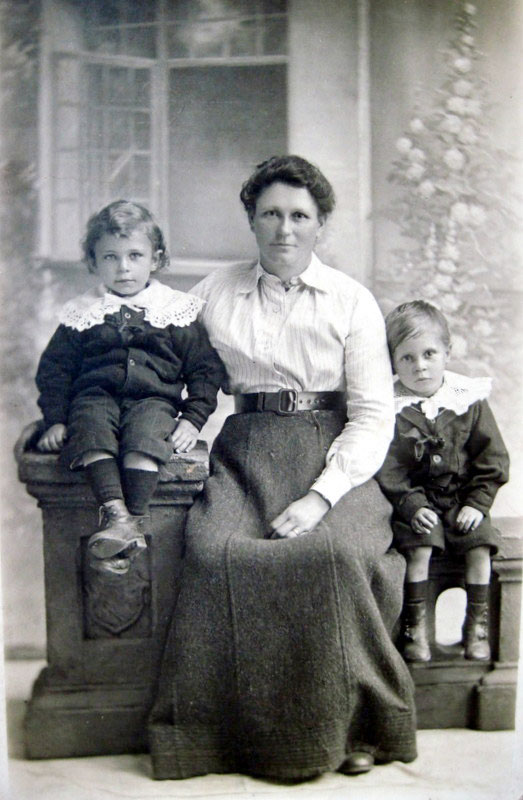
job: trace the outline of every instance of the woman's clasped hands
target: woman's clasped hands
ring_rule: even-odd
[[[316,491],[310,490],[307,494],[292,503],[270,523],[271,532],[269,538],[276,539],[283,539],[296,537],[310,532],[318,525],[330,508],[330,504]]]

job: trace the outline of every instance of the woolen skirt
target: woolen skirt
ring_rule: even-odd
[[[290,539],[270,540],[269,523],[292,501],[304,495],[324,467],[327,449],[344,424],[337,412],[323,411],[280,416],[270,412],[229,416],[211,452],[211,477],[189,513],[186,531],[186,550],[180,591],[166,647],[157,698],[150,717],[149,740],[155,779],[181,778],[210,773],[238,772],[276,778],[304,778],[338,768],[351,750],[366,750],[381,761],[412,761],[416,756],[413,686],[408,669],[392,642],[391,633],[401,611],[404,573],[404,558],[391,548],[390,507],[373,479],[349,492],[330,510],[313,533]]]

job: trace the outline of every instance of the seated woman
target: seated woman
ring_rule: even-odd
[[[182,778],[209,773],[239,772],[280,779],[302,779],[336,768],[349,774],[368,771],[376,761],[412,761],[416,756],[413,687],[408,671],[390,636],[401,611],[404,571],[403,557],[391,549],[390,508],[372,477],[383,461],[393,430],[392,380],[382,316],[370,292],[347,275],[323,264],[312,250],[334,205],[333,189],[318,169],[298,156],[273,157],[259,166],[242,188],[241,197],[259,248],[259,262],[216,271],[191,290],[206,301],[201,318],[228,371],[228,391],[235,395],[235,413],[228,418],[211,452],[211,476],[187,518],[185,565],[149,731],[154,778]]]

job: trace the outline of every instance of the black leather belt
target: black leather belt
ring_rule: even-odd
[[[291,389],[282,389],[277,392],[265,392],[241,394],[234,395],[235,413],[245,413],[271,411],[283,415],[292,414],[303,411],[324,410],[341,410],[346,411],[345,393],[337,391],[313,392],[301,392]]]

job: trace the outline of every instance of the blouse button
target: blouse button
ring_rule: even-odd
[[[442,457],[439,455],[437,454],[433,456],[433,461],[435,464],[439,464],[442,460]]]
[[[131,358],[129,360],[129,365],[134,366],[135,364],[135,360]]]

